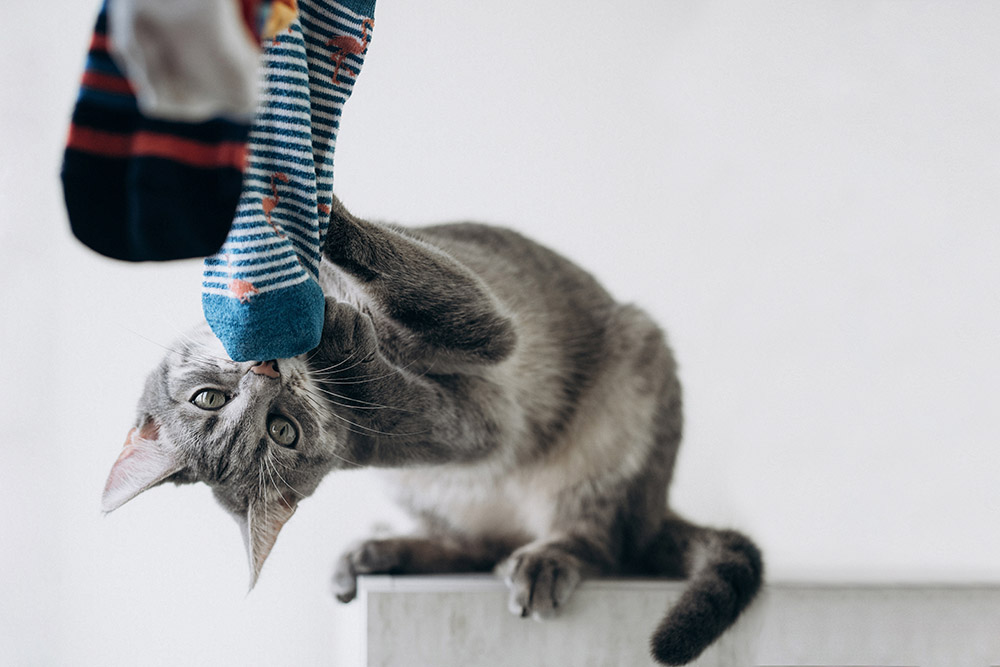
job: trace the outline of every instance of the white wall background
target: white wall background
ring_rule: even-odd
[[[670,330],[687,390],[688,431],[672,496],[676,507],[698,520],[741,527],[760,540],[772,579],[1000,581],[1000,498],[997,412],[1000,384],[1000,5],[989,2],[605,2],[573,0],[379,2],[377,34],[345,117],[337,153],[337,190],[359,214],[411,223],[473,218],[509,224],[565,252],[595,272],[620,298],[644,305]],[[325,587],[335,553],[392,511],[364,472],[332,476],[286,527],[253,594],[245,595],[246,569],[239,532],[203,487],[158,488],[104,519],[97,508],[102,484],[124,438],[145,374],[174,336],[200,316],[198,262],[132,266],[98,257],[70,238],[57,178],[60,153],[97,2],[58,1],[41,10],[30,2],[6,7],[0,62],[0,350],[4,378],[0,406],[0,664],[329,664],[332,655],[350,658],[346,628],[357,611],[334,604]]]

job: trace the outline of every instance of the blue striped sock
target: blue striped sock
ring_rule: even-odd
[[[204,261],[202,300],[205,317],[233,361],[281,359],[307,352],[319,344],[323,324],[324,300],[317,275],[332,202],[333,154],[342,108],[354,87],[372,31],[375,0],[299,0],[299,14],[291,27],[266,46],[263,62],[264,90],[250,135],[248,168],[244,172],[243,188],[233,225],[220,252]]]

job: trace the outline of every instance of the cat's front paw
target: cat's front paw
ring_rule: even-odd
[[[375,358],[377,346],[377,337],[371,317],[346,303],[327,297],[325,308],[325,318],[321,342],[310,359],[310,363],[320,371],[331,374],[356,374],[360,365],[368,364]]]
[[[581,579],[582,567],[578,559],[564,552],[546,545],[527,545],[510,556],[499,568],[510,590],[508,606],[513,614],[538,620],[553,616],[567,601]]]
[[[357,576],[365,574],[391,574],[397,572],[405,560],[406,546],[403,540],[381,539],[379,540],[367,540],[346,551],[338,560],[332,580],[332,590],[337,599],[345,603],[355,599],[357,592]]]

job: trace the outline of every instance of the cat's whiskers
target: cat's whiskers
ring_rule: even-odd
[[[329,412],[331,416],[352,426],[368,431],[368,433],[355,431],[348,427],[348,430],[359,435],[376,435],[388,437],[404,437],[423,434],[428,432],[428,430],[403,433],[390,433],[377,430],[352,421],[333,412]]]
[[[308,388],[304,388],[302,393],[300,394],[303,400],[318,414],[324,414],[325,411],[322,404],[321,400],[312,394],[312,391]]]
[[[310,405],[317,415],[332,415],[333,413],[329,410],[328,401],[324,398],[315,396],[312,392],[313,388],[308,384],[301,385],[303,391],[298,395]],[[348,459],[340,455],[334,451],[329,452],[336,458],[345,463],[360,468],[364,465]],[[276,458],[271,460],[279,465],[286,465],[280,459]]]
[[[264,521],[264,525],[268,525],[267,516],[267,510],[268,504],[266,501],[266,492],[267,488],[266,481],[264,477],[264,466],[258,466],[258,491],[260,502],[258,503],[261,507]]]
[[[337,393],[321,387],[316,387],[316,390],[333,397],[362,404],[357,406],[344,404],[330,399],[323,399],[329,402],[339,406],[351,409],[384,409],[410,413],[417,412],[413,410],[370,402]]]
[[[381,406],[354,406],[339,402],[332,399],[327,399],[329,403],[346,409],[355,410],[371,410],[392,409]]]
[[[367,357],[361,359],[350,366],[334,372],[330,370],[337,368],[340,364],[324,369],[311,370],[310,372],[315,375],[327,376],[332,375],[340,375],[349,370],[356,367],[365,361]],[[398,367],[399,370],[407,370],[420,360],[416,358],[406,364]],[[343,380],[364,380],[364,376],[355,376],[357,377],[341,378]],[[349,360],[357,354],[357,349],[345,359]],[[434,365],[435,360],[432,360],[428,369]]]
[[[359,468],[363,468],[364,466],[356,462],[350,460],[342,456],[336,452],[330,452],[334,457],[347,464],[355,466]]]
[[[320,414],[325,414],[348,424],[347,430],[358,435],[377,435],[391,437],[399,437],[417,435],[428,431],[423,431],[408,433],[388,433],[359,424],[317,404],[318,401],[324,405],[333,404],[348,409],[363,409],[362,406],[354,406],[343,404],[328,398],[315,396],[312,391],[318,391],[348,400],[366,403],[371,407],[367,409],[387,409],[413,413],[414,411],[371,403],[331,392],[314,383],[303,385],[302,397]],[[360,465],[338,456],[338,458],[354,465]],[[351,425],[364,431],[353,430]]]
[[[321,380],[327,384],[339,385],[358,384],[362,384],[375,381],[396,375],[396,374],[407,370],[418,362],[416,358],[407,364],[399,367],[387,373],[377,376],[358,376],[333,380],[327,379]],[[415,375],[415,377],[421,377],[427,374],[433,365],[433,361],[429,367],[421,373]]]
[[[144,335],[133,329],[123,326],[128,331],[134,335],[167,351],[182,356],[188,356],[199,361],[226,364],[233,364],[231,360],[224,358],[210,355],[201,350],[203,344],[193,338],[187,333],[175,326],[176,325],[170,324],[177,336],[188,343],[189,347],[185,349],[178,349],[172,346],[166,345],[149,337]]]
[[[215,369],[234,364],[234,362],[191,351],[189,351],[188,354],[190,360]]]
[[[234,364],[232,360],[226,357],[217,356],[209,354],[204,350],[204,343],[193,338],[188,331],[182,330],[174,324],[170,324],[176,334],[190,345],[190,349],[189,353],[201,359],[211,360],[223,365]]]
[[[273,476],[277,476],[280,481],[299,498],[304,498],[306,495],[300,492],[289,484],[283,476],[278,468],[280,463],[273,455],[270,451],[264,456],[264,461],[267,466],[269,471],[269,476],[273,471],[272,483],[274,483]],[[285,505],[287,509],[292,509],[292,505],[288,504],[285,495],[279,492],[278,495],[281,502]],[[276,483],[275,490],[278,491]]]
[[[168,352],[172,353],[179,356],[183,356],[187,355],[196,359],[199,359],[199,354],[189,350],[181,350],[169,345],[164,344],[127,327],[123,327],[132,334]]]
[[[359,360],[347,368],[339,369],[343,365],[350,362],[358,353],[360,351],[356,349],[349,355],[337,363],[322,369],[317,369],[311,372],[319,374],[327,374],[334,371],[338,372],[343,372],[352,368],[353,368],[359,364],[364,360]]]
[[[306,362],[310,361],[320,352],[318,347],[312,350],[306,354]],[[342,360],[337,364],[331,367],[336,367],[345,363],[349,361],[350,357]]]
[[[280,498],[281,494],[275,481],[269,462],[269,453],[264,453],[266,454],[260,458],[261,463],[260,468],[266,475],[267,479],[270,483],[270,487]],[[268,494],[266,484],[262,496],[266,499]]]

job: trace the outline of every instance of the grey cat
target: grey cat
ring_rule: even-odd
[[[109,512],[159,482],[205,482],[240,525],[249,554],[252,587],[281,527],[331,470],[359,466],[381,467],[401,503],[420,521],[420,534],[367,541],[341,556],[332,581],[337,597],[346,602],[355,597],[358,574],[498,571],[510,585],[510,610],[521,616],[548,617],[564,605],[582,577],[600,575],[687,577],[690,583],[650,640],[652,653],[661,663],[679,665],[693,660],[732,623],[758,592],[762,577],[761,552],[742,534],[692,525],[667,509],[667,492],[682,432],[681,391],[672,354],[658,326],[638,308],[616,303],[590,275],[557,254],[509,230],[469,223],[411,229],[362,221],[334,202],[320,279],[327,298],[322,344],[305,356],[253,364],[230,362],[206,326],[179,343],[148,378],[133,428],[107,482],[102,508]]]

